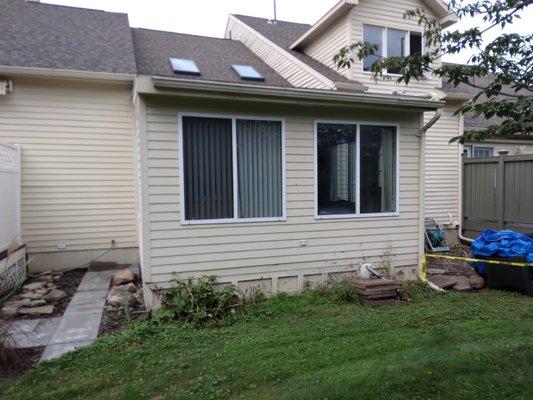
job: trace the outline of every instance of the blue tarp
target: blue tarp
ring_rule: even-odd
[[[524,258],[526,263],[533,263],[533,239],[525,235],[509,230],[495,231],[490,229],[486,229],[482,233],[471,245],[471,250],[474,257],[482,256],[487,257],[496,256],[504,258],[513,258],[517,257]],[[480,275],[485,276],[485,264],[475,262],[474,267]]]

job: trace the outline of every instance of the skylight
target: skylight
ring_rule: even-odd
[[[263,81],[265,80],[263,76],[253,67],[249,65],[239,65],[233,64],[232,67],[234,71],[238,74],[241,79],[246,80]]]
[[[174,72],[177,73],[193,75],[200,75],[200,71],[195,61],[188,59],[170,58],[170,62]]]

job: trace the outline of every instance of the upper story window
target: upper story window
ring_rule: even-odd
[[[463,153],[469,158],[479,158],[490,157],[494,156],[494,147],[490,146],[465,145],[463,148]]]
[[[378,50],[363,59],[363,71],[371,71],[371,67],[374,62],[381,58],[408,56],[414,54],[419,54],[423,51],[422,40],[422,33],[381,27],[369,25],[363,25],[363,41],[377,46]],[[396,74],[401,73],[400,68],[396,68],[385,71],[390,74]]]

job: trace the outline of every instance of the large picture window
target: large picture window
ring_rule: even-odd
[[[398,135],[397,126],[361,124],[352,123],[316,122],[316,200],[317,218],[367,215],[396,215],[398,211],[397,196],[397,169]]]
[[[267,220],[279,220],[284,218],[282,121],[272,120],[237,118],[226,118],[183,115],[181,119],[183,205],[184,223],[201,222],[221,222]]]

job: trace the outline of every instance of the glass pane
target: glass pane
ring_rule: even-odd
[[[351,214],[356,213],[356,126],[344,124],[318,124],[317,131],[317,171],[318,193],[318,215]]]
[[[473,157],[476,158],[480,158],[489,157],[493,156],[494,152],[492,147],[488,147],[474,146],[473,149]]]
[[[406,55],[405,47],[406,43],[406,36],[407,32],[399,30],[391,29],[387,29],[387,57],[400,57]],[[399,73],[401,72],[400,68],[387,69],[389,73]]]
[[[200,71],[196,64],[194,60],[186,59],[170,58],[171,65],[175,73],[181,73],[195,75],[200,75]]]
[[[396,212],[396,127],[368,126],[362,125],[360,128],[360,159],[361,171],[360,176],[361,182],[360,189],[361,213],[371,213]]]
[[[200,220],[233,218],[232,129],[232,123],[231,119],[183,117],[183,130],[184,170],[185,212],[186,220]]]
[[[253,67],[248,65],[239,65],[233,64],[232,67],[237,74],[244,80],[251,80],[264,81],[264,77]]]
[[[381,58],[382,52],[383,28],[367,25],[363,25],[363,41],[373,45],[377,45],[379,48],[370,55],[366,56],[363,60],[363,71],[370,71],[373,63]]]
[[[282,155],[281,122],[275,121],[237,120],[237,150],[239,193],[239,218],[248,218],[282,217]]]
[[[410,53],[411,55],[418,54],[422,54],[422,37],[421,33],[417,32],[410,32]]]

